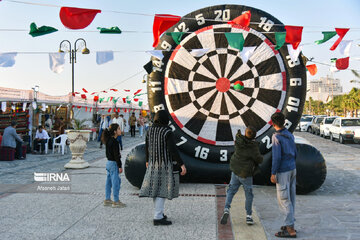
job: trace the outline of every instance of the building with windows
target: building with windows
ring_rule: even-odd
[[[317,80],[313,80],[308,83],[308,90],[306,98],[306,100],[309,100],[310,96],[313,100],[319,100],[325,102],[329,102],[332,98],[332,96],[340,95],[343,94],[343,89],[340,82],[340,79],[334,78],[332,78],[328,76],[324,77],[321,77],[321,78]]]

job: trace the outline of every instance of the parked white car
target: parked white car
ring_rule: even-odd
[[[330,133],[329,129],[333,122],[337,117],[335,116],[331,117],[325,117],[320,124],[320,136],[326,138],[326,137],[330,137]]]
[[[354,142],[356,143],[360,143],[360,127],[358,130],[357,128],[354,132]]]
[[[307,116],[305,117],[301,117],[299,124],[299,130],[302,131],[308,131],[309,127],[311,124],[313,117],[314,116]]]
[[[330,139],[332,140],[339,139],[339,142],[343,144],[344,142],[349,140],[353,141],[354,139],[355,130],[360,129],[360,118],[354,118],[343,117],[339,118],[336,118],[330,127],[329,132],[330,130]]]

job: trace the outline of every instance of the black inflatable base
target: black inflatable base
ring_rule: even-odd
[[[297,150],[298,152],[296,161],[297,171],[297,194],[306,194],[319,188],[325,180],[326,176],[326,166],[324,158],[318,150],[311,145],[303,144],[297,144]],[[181,182],[198,183],[219,183],[221,184],[230,182],[231,171],[229,169],[229,164],[211,163],[195,159],[180,152],[180,155],[187,169],[187,173],[185,176],[181,176]],[[145,144],[136,147],[128,154],[125,163],[125,176],[132,185],[140,188],[146,171],[145,158]],[[265,154],[263,163],[259,166],[260,170],[254,177],[254,184],[259,185],[270,185],[271,165],[271,151],[270,153]]]

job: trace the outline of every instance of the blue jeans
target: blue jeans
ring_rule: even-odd
[[[139,126],[139,134],[141,138],[143,136],[143,132],[144,126]]]
[[[98,141],[101,141],[101,137],[103,130],[104,129],[100,128],[98,137]]]
[[[246,200],[245,201],[245,208],[247,215],[252,215],[252,209],[253,195],[252,191],[253,179],[252,177],[242,178],[238,176],[232,172],[231,176],[231,180],[228,188],[226,197],[225,208],[230,209],[232,200],[234,196],[237,192],[240,186],[243,185]]]
[[[280,210],[285,214],[285,225],[288,226],[294,227],[295,219],[294,215],[295,213],[295,209],[296,187],[296,169],[290,171],[278,173],[276,175],[277,182],[276,186],[277,192],[277,198]]]
[[[119,169],[116,162],[114,161],[110,161],[108,160],[106,164],[107,176],[105,188],[105,198],[106,200],[110,200],[111,194],[111,189],[113,190],[113,194],[114,200],[115,202],[119,201],[119,194],[121,182],[121,179],[119,175]]]
[[[117,137],[117,141],[118,141],[120,145],[120,149],[122,150],[123,149],[122,140],[122,136],[121,135]]]

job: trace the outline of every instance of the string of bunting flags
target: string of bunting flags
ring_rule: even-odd
[[[91,9],[61,6],[9,0],[2,1],[7,2],[36,5],[60,8],[59,15],[61,22],[66,28],[74,30],[84,29],[90,25],[98,14],[104,12],[99,9]],[[350,28],[334,28],[335,31],[322,31],[322,39],[314,40],[314,44],[319,45],[325,43],[337,36],[338,37],[329,50],[333,51],[338,48],[343,57],[332,60],[331,71],[335,71],[348,69],[350,60],[350,50],[354,40],[343,40],[346,35],[350,30]],[[278,50],[286,45],[292,60],[296,60],[302,50],[302,46],[306,44],[301,44],[303,30],[304,26],[296,26],[284,25],[285,31],[281,32],[274,32],[276,41],[273,49]],[[154,40],[152,46],[157,47],[161,35],[170,28],[180,21],[181,16],[166,14],[155,14],[155,16],[150,14],[130,13],[126,13],[127,14],[150,16],[154,16],[153,29],[153,34]],[[241,58],[246,62],[251,56],[256,47],[244,47],[244,37],[242,33],[218,32],[215,34],[224,34],[230,46],[240,51]],[[65,62],[65,53],[49,53],[49,57],[50,69],[56,73],[60,73],[63,71]],[[45,26],[37,27],[36,22],[31,22],[29,34],[33,37],[37,37],[57,32],[59,30],[50,26]],[[264,24],[260,23],[251,22],[251,12],[248,11],[230,21],[217,20],[232,25],[239,25],[244,27],[248,27],[252,24]],[[15,63],[16,52],[0,53],[0,67],[12,67]],[[100,65],[114,60],[114,51],[98,51],[96,54],[96,63]],[[111,27],[96,27],[101,34],[121,34],[123,31],[117,26]],[[191,32],[173,32],[165,34],[169,34],[178,45],[184,36]],[[203,55],[210,49],[186,49],[194,56],[198,57]],[[161,60],[164,56],[162,50],[151,50],[145,52]],[[305,65],[311,75],[317,74],[317,68],[316,64]],[[114,11],[104,11],[107,12],[120,13],[125,14],[126,12]],[[312,62],[312,60],[307,61]]]

